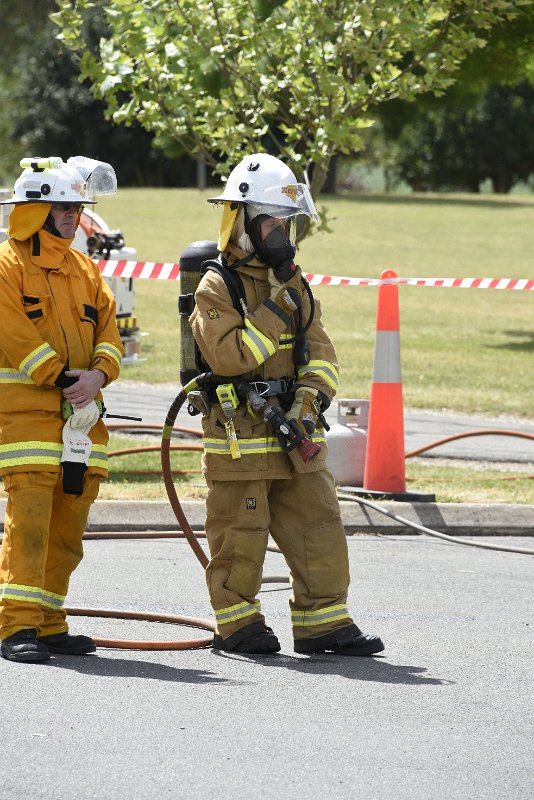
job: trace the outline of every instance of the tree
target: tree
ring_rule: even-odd
[[[479,184],[489,177],[496,193],[506,193],[519,180],[526,181],[534,171],[534,146],[531,133],[534,120],[534,8],[532,4],[519,10],[514,20],[496,25],[492,30],[486,46],[471,53],[460,66],[454,84],[439,99],[427,94],[410,103],[398,100],[383,104],[379,110],[380,132],[374,134],[381,153],[371,151],[370,161],[389,164],[392,174],[402,177],[414,189],[479,191]]]
[[[491,180],[494,193],[508,193],[518,181],[526,181],[534,171],[534,142],[532,136],[534,125],[534,88],[526,81],[515,87],[493,86],[480,98],[466,106],[446,106],[421,113],[406,125],[397,141],[397,172],[415,190],[456,190],[478,192],[480,183],[487,179]]]
[[[48,17],[58,6],[54,0],[0,0],[0,23],[5,34],[5,57],[0,68],[0,97],[2,104],[0,131],[3,146],[0,155],[0,166],[10,179],[14,179],[20,158],[27,153],[69,155],[78,153],[108,161],[115,166],[120,185],[153,185],[162,186],[195,185],[196,163],[173,142],[172,158],[167,157],[162,149],[153,146],[154,134],[135,124],[128,128],[106,120],[104,103],[92,96],[87,80],[80,85],[78,64],[74,56],[56,41],[57,28]],[[99,37],[93,30],[93,38],[96,43]]]
[[[51,5],[37,0],[25,0],[24,7],[25,25],[21,25],[21,14],[17,15],[16,0],[1,0],[0,5],[0,28],[2,32],[2,61],[0,65],[0,106],[2,110],[0,116],[0,140],[2,144],[0,151],[0,173],[2,182],[15,177],[11,173],[13,167],[21,157],[19,145],[12,137],[12,132],[20,110],[23,106],[24,100],[19,91],[21,70],[23,72],[24,62],[20,63],[19,56],[26,39],[33,45],[39,29],[47,20],[47,15],[52,9]]]
[[[94,93],[105,100],[112,120],[129,124],[135,120],[158,136],[174,138],[192,153],[204,152],[209,163],[222,173],[246,153],[262,148],[282,156],[301,177],[308,173],[313,197],[319,197],[333,155],[354,153],[361,144],[361,131],[371,124],[379,104],[396,97],[411,100],[425,92],[443,92],[452,83],[455,72],[466,55],[485,44],[494,23],[509,18],[530,0],[369,0],[149,0],[58,0],[59,10],[52,18],[61,28],[60,39],[81,57],[81,73],[92,80]],[[86,33],[87,14],[98,7],[105,18],[109,31],[96,48],[90,49]]]

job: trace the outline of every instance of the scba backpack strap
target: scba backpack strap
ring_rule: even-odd
[[[227,265],[223,256],[221,254],[215,259],[208,259],[202,263],[200,274],[200,279],[209,271],[214,271],[219,275],[224,282],[232,302],[233,306],[240,314],[244,318],[247,311],[245,301],[245,293],[243,283],[238,272]]]
[[[222,255],[218,254],[217,258],[209,258],[200,262],[196,269],[191,269],[191,264],[187,264],[190,268],[181,274],[181,288],[186,291],[179,296],[180,332],[180,380],[183,387],[200,374],[211,370],[204,360],[194,338],[189,319],[195,307],[195,293],[202,277],[209,271],[216,272],[222,279],[226,287],[233,306],[244,319],[247,312],[244,287],[240,276],[236,271],[228,267]]]

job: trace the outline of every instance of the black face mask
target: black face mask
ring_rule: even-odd
[[[274,270],[276,277],[283,282],[288,281],[295,273],[291,268],[296,252],[296,248],[288,237],[289,224],[283,227],[277,227],[268,233],[262,241],[260,234],[260,227],[262,222],[269,219],[269,215],[261,214],[250,221],[248,234],[258,257]]]

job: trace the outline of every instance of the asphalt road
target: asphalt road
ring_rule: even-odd
[[[0,800],[103,799],[263,800],[269,798],[412,800],[524,800],[534,796],[532,757],[534,698],[532,691],[534,558],[527,556],[472,549],[415,537],[349,537],[348,542],[352,571],[350,607],[362,630],[379,633],[387,646],[384,655],[369,660],[293,654],[285,584],[266,584],[260,595],[264,610],[282,642],[282,654],[267,659],[215,654],[208,650],[155,652],[99,649],[94,657],[54,657],[45,665],[20,665],[0,660],[3,727]],[[69,602],[74,606],[132,609],[205,617],[212,616],[201,570],[185,541],[87,541],[85,559],[72,578]],[[169,625],[72,617],[71,629],[103,637],[171,640],[207,635],[203,632]],[[268,552],[265,574],[285,572],[281,555]]]
[[[494,418],[470,415],[442,413],[431,411],[405,409],[404,421],[405,433],[405,451],[409,452],[446,437],[475,430],[511,430],[534,435],[534,420],[526,421],[511,417],[501,416]],[[145,423],[163,424],[170,406],[180,389],[179,384],[158,386],[119,380],[104,391],[105,404],[110,413],[140,416]],[[485,435],[470,438],[466,438],[437,447],[425,454],[425,458],[446,458],[516,463],[534,463],[534,440],[500,435]],[[189,417],[184,406],[178,417],[177,423],[191,427],[200,427],[199,417]],[[330,425],[338,420],[338,405],[334,402],[326,415]]]

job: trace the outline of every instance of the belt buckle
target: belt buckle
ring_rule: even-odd
[[[269,382],[265,381],[255,381],[251,383],[254,387],[254,389],[260,397],[269,397],[270,387]],[[266,387],[262,389],[259,388]]]

